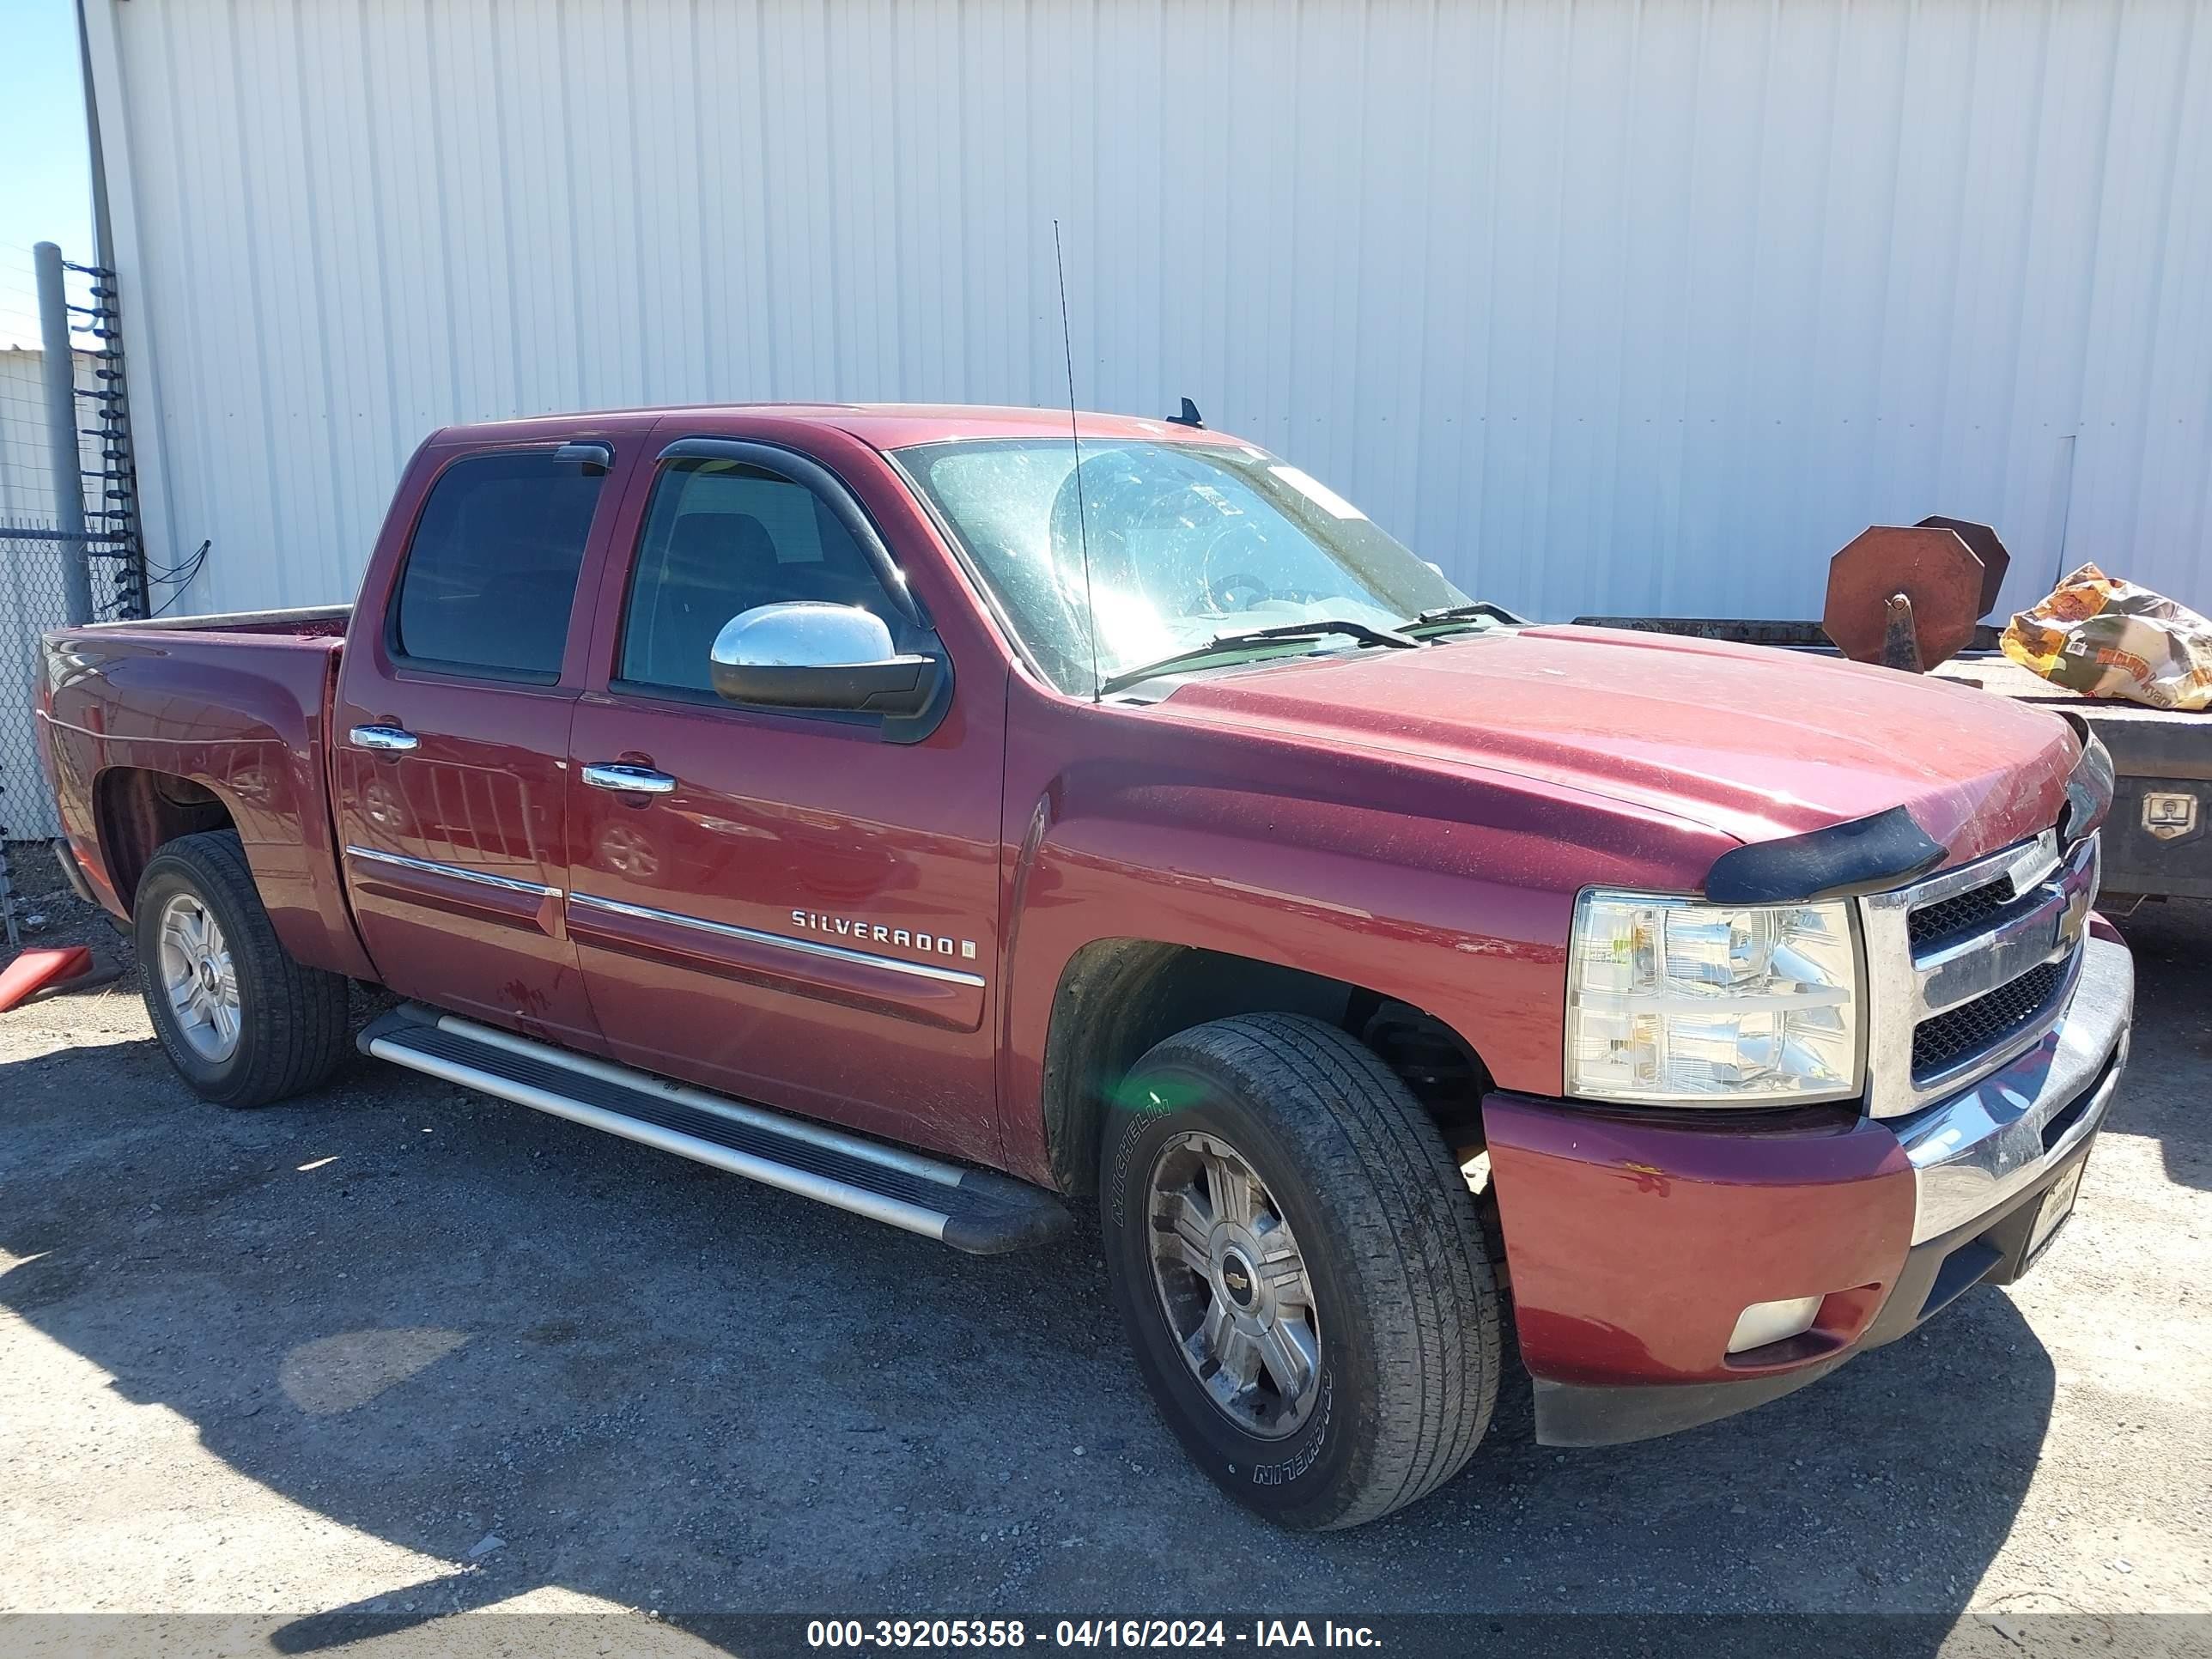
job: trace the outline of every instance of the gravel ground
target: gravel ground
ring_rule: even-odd
[[[164,1626],[179,1647],[342,1645],[349,1615],[593,1609],[629,1622],[576,1621],[531,1643],[705,1644],[716,1613],[1753,1612],[2212,1612],[2212,1322],[2204,1286],[2212,1277],[2212,906],[2148,906],[2125,923],[2142,975],[2136,1054],[2063,1240],[2020,1286],[1978,1291],[1921,1333],[1745,1418],[1648,1444],[1563,1454],[1533,1445],[1527,1384],[1510,1382],[1486,1449],[1466,1474],[1413,1510],[1350,1534],[1289,1536],[1243,1516],[1186,1466],[1136,1383],[1087,1238],[1048,1253],[982,1261],[364,1059],[319,1095],[260,1112],[224,1113],[187,1095],[153,1042],[124,944],[66,894],[50,894],[33,943],[88,939],[124,976],[0,1018],[0,1612],[235,1616]],[[12,1644],[63,1650],[71,1627],[30,1622]]]

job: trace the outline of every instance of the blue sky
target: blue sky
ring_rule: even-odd
[[[29,248],[38,240],[56,240],[71,259],[89,260],[93,252],[89,181],[74,5],[70,0],[0,0],[0,345],[37,343],[38,331]]]

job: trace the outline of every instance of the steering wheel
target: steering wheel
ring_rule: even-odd
[[[1260,577],[1248,573],[1237,572],[1206,580],[1206,597],[1224,614],[1247,609],[1271,597],[1273,591]],[[1239,593],[1249,593],[1251,597],[1240,601],[1237,597]]]

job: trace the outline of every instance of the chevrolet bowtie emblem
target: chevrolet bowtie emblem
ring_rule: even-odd
[[[2057,930],[2057,943],[2063,946],[2069,946],[2078,941],[2083,933],[2090,904],[2090,895],[2087,889],[2082,887],[2069,894],[2067,903],[2058,920]]]

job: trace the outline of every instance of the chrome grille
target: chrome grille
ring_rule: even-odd
[[[1908,915],[1909,939],[1916,953],[1981,927],[1997,911],[2017,897],[2008,875],[1950,897],[1912,909]]]
[[[1921,1022],[1915,1029],[1911,1060],[1916,1079],[1942,1073],[1968,1055],[1999,1045],[2030,1024],[2052,1002],[2066,973],[2065,961],[2048,962],[2013,981],[1945,1013]]]
[[[2055,829],[1972,864],[1944,871],[1911,886],[1859,900],[1868,972],[1868,1109],[1876,1116],[1902,1116],[1964,1087],[2013,1058],[2049,1030],[2061,1012],[2080,966],[2082,929],[2097,888],[2100,854],[2094,835],[2061,852]]]

